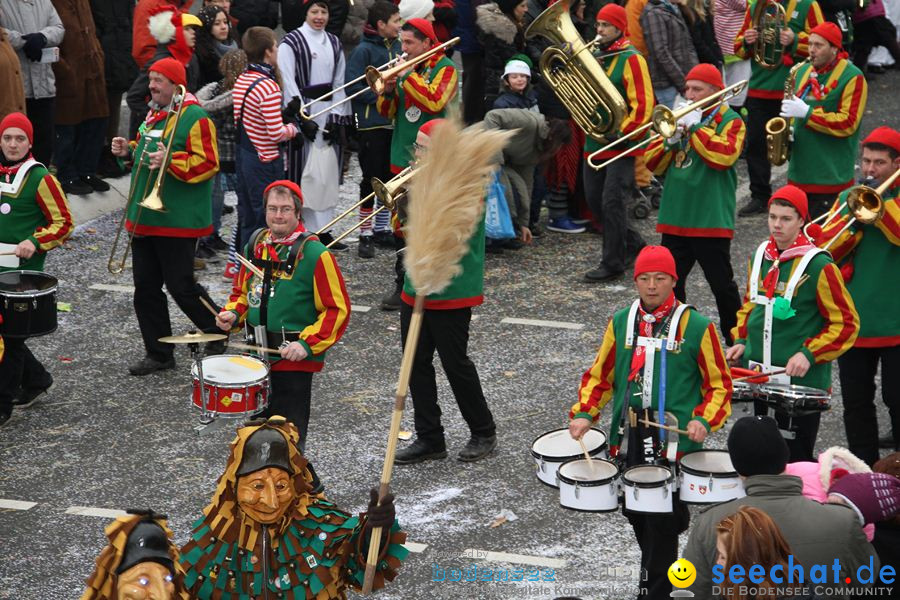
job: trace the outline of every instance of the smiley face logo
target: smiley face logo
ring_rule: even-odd
[[[677,588],[687,588],[696,580],[696,570],[693,564],[688,560],[681,558],[674,562],[669,568],[667,572],[670,583]]]

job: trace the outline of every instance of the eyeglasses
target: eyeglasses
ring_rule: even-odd
[[[425,150],[427,149],[427,147],[416,142],[413,142],[413,149],[414,151]]]
[[[267,206],[266,211],[267,213],[276,214],[290,214],[295,212],[295,208],[292,206],[284,206],[280,207],[272,206]]]

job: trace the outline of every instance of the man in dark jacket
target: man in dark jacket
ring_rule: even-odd
[[[794,563],[802,567],[805,578],[803,584],[795,582],[784,587],[807,587],[812,592],[816,585],[810,582],[810,569],[815,565],[825,565],[829,585],[820,587],[834,589],[842,595],[863,595],[866,590],[857,584],[853,590],[842,588],[844,580],[856,582],[858,568],[871,565],[876,580],[880,562],[872,545],[868,543],[853,509],[843,505],[822,504],[803,497],[803,483],[800,478],[784,474],[789,452],[775,420],[764,416],[739,418],[728,437],[729,455],[736,471],[741,476],[747,496],[709,508],[696,519],[683,555],[695,566],[696,578],[690,589],[698,599],[712,598],[712,568],[717,561],[716,528],[721,520],[733,514],[742,506],[750,506],[763,510],[773,519],[790,547]],[[835,583],[832,567],[837,559],[841,570]],[[816,594],[831,597],[820,589]]]
[[[241,37],[248,28],[255,26],[262,26],[275,30],[278,26],[278,2],[271,0],[233,0],[229,14],[236,23],[236,27]],[[285,17],[285,31],[291,31],[293,27],[287,28],[287,7],[284,7]],[[297,26],[303,23],[301,19]]]
[[[687,25],[677,7],[668,0],[650,0],[646,5],[640,19],[649,53],[647,59],[652,84],[658,103],[673,108],[676,96],[684,91],[686,73],[699,63]]]

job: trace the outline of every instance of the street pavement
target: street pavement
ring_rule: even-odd
[[[639,582],[639,551],[623,515],[570,512],[560,507],[556,490],[538,483],[529,450],[535,437],[564,425],[582,373],[592,362],[609,316],[636,296],[629,277],[601,285],[583,283],[582,274],[597,264],[602,238],[592,234],[566,235],[547,232],[529,248],[486,257],[485,304],[475,310],[469,347],[498,426],[498,448],[488,459],[469,464],[454,457],[469,437],[440,367],[438,381],[450,456],[444,460],[394,468],[392,487],[397,497],[397,514],[413,550],[395,582],[378,594],[383,598],[515,598],[571,596],[601,600],[632,597]],[[104,541],[103,528],[120,510],[135,507],[165,512],[180,546],[211,497],[237,423],[228,420],[198,436],[198,412],[189,404],[190,358],[183,346],[176,349],[177,369],[140,378],[130,377],[126,367],[144,354],[133,310],[130,269],[115,277],[105,267],[127,189],[127,178],[121,178],[110,193],[72,200],[79,227],[67,245],[49,255],[46,270],[59,279],[59,301],[71,306],[70,312],[59,312],[59,331],[28,343],[55,376],[55,386],[30,409],[18,409],[0,433],[0,598],[17,600],[78,598]],[[350,512],[364,511],[369,489],[379,483],[400,357],[399,315],[378,310],[379,299],[393,284],[393,254],[380,248],[374,260],[359,259],[354,248],[337,256],[355,309],[345,335],[329,353],[325,370],[315,376],[308,452],[325,484],[327,495]],[[863,132],[882,124],[898,127],[898,73],[890,72],[872,81]],[[747,257],[767,232],[763,215],[739,220],[731,254],[741,289],[745,284]],[[839,387],[835,372],[833,409],[823,416],[817,449],[845,443]],[[688,281],[688,301],[717,322],[713,298],[697,268]],[[216,301],[224,302],[229,290],[219,262],[198,273]],[[355,158],[341,193],[345,207],[356,199],[359,173]],[[186,332],[191,324],[170,301],[173,332]],[[648,241],[658,243],[653,214],[637,225]],[[739,207],[748,198],[745,162],[740,161]],[[711,435],[707,447],[725,447],[726,431]],[[498,581],[500,571],[516,578],[519,569],[524,582]],[[412,431],[411,401],[401,429]],[[504,511],[508,521],[493,529],[489,524]],[[777,169],[776,186],[784,181],[784,169]],[[609,410],[604,411],[601,425],[608,428]]]

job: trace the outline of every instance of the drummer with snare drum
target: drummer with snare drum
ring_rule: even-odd
[[[66,196],[56,178],[32,156],[33,126],[23,113],[10,113],[0,123],[0,252],[0,273],[15,270],[42,272],[47,251],[61,245],[71,234],[74,227]],[[0,367],[0,426],[10,419],[13,406],[28,406],[53,384],[53,378],[25,344],[27,337],[12,337],[4,334],[5,352]],[[12,326],[13,315],[5,315],[5,325],[0,325],[0,332]]]
[[[295,182],[278,179],[264,190],[264,210],[268,228],[255,231],[242,253],[263,277],[243,265],[238,273],[230,299],[215,321],[219,328],[227,332],[246,323],[248,339],[255,345],[278,350],[278,354],[264,352],[262,357],[271,362],[271,390],[268,407],[260,416],[280,415],[295,424],[300,434],[300,449],[304,454],[310,413],[312,375],[324,367],[326,351],[340,339],[348,323],[350,311],[350,300],[339,268],[333,256],[313,233],[307,232],[301,220],[302,192]]]
[[[675,298],[676,269],[674,259],[667,247],[647,245],[637,257],[634,274],[639,300],[614,314],[607,327],[600,350],[591,368],[584,374],[579,390],[579,400],[571,409],[569,431],[578,440],[599,417],[600,410],[612,399],[611,454],[628,468],[648,463],[674,466],[679,455],[701,448],[707,434],[720,428],[731,413],[732,378],[713,322]],[[671,587],[666,572],[678,556],[678,534],[688,528],[689,514],[685,504],[675,501],[672,513],[647,514],[625,511],[642,551],[641,568],[647,575],[648,598],[668,598]],[[648,423],[664,423],[688,433],[676,437]],[[629,407],[640,415],[635,426],[629,416]]]
[[[764,398],[755,402],[757,415],[772,412],[790,448],[790,461],[814,461],[814,450],[821,412],[814,401],[802,410],[794,409],[808,395],[813,401],[816,395],[831,396],[831,362],[852,347],[859,330],[859,317],[839,271],[828,252],[818,248],[804,233],[804,225],[809,219],[806,194],[796,186],[788,185],[776,191],[769,201],[768,212],[769,239],[761,243],[750,260],[748,282],[743,305],[738,314],[737,327],[732,331],[735,344],[725,352],[730,363],[739,362],[766,373],[783,372],[769,377],[767,385],[763,386]]]

